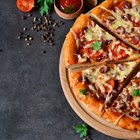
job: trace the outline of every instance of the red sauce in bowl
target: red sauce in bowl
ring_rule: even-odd
[[[74,13],[80,9],[81,5],[81,0],[59,0],[59,7],[61,11],[65,13],[70,14]]]

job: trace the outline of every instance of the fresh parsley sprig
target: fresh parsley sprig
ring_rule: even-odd
[[[86,137],[88,132],[88,126],[84,124],[81,124],[73,126],[74,130],[81,135],[79,136],[81,137]]]
[[[52,5],[54,1],[55,0],[37,0],[38,5],[39,3],[40,9],[40,13],[42,16],[46,13],[48,15],[50,10],[51,10]]]
[[[88,89],[84,88],[86,89],[81,89],[79,90],[80,94],[85,95],[87,95],[88,91]]]
[[[69,7],[66,7],[65,9],[61,10],[66,13],[71,14],[75,12],[76,11],[76,7],[73,3],[73,5]]]
[[[140,96],[140,89],[135,89],[136,90],[133,90],[132,94],[133,98],[135,96]]]
[[[97,41],[93,43],[92,46],[92,50],[96,50],[97,51],[101,49],[102,43],[103,42],[99,42]]]

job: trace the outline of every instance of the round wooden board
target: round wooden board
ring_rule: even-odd
[[[140,139],[140,134],[138,133],[123,129],[108,122],[104,119],[98,116],[92,112],[90,111],[76,99],[69,85],[68,74],[67,70],[64,66],[63,57],[63,49],[62,47],[61,56],[60,54],[59,71],[60,79],[63,91],[64,91],[64,94],[67,100],[73,109],[80,118],[93,128],[94,128],[99,131],[105,134],[116,138],[125,139]]]
[[[67,69],[64,67],[63,54],[63,46],[62,48],[59,63],[59,72],[61,84],[65,96],[70,105],[79,117],[89,125],[93,128],[105,134],[116,138],[125,139],[133,139],[131,140],[138,139],[136,140],[140,139],[140,134],[135,132],[123,129],[108,122],[105,119],[98,116],[92,112],[79,102],[79,100],[75,98],[74,94],[71,89],[69,84],[68,73]]]

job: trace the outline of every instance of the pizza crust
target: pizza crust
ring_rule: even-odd
[[[75,64],[77,61],[77,56],[73,54],[76,54],[77,52],[77,47],[75,39],[73,34],[71,30],[70,30],[66,37],[66,39],[64,45],[64,62],[65,66],[72,65],[70,64]],[[90,21],[91,23],[91,19],[87,16],[83,14],[81,14],[77,19],[74,24],[72,28],[72,30],[76,33],[77,33],[83,30],[89,23]]]
[[[118,123],[116,125],[122,128],[133,131],[140,131],[140,121],[136,121],[120,113],[114,112],[109,109],[109,110],[106,111],[103,116],[106,120],[114,124],[114,126],[116,122],[119,117],[122,116],[118,121]]]

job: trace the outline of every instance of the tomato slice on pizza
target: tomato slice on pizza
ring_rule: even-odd
[[[66,65],[68,65],[78,63],[82,63],[89,62],[93,63],[99,61],[97,62],[105,61],[103,62],[107,61],[114,60],[112,61],[125,60],[123,59],[130,61],[128,60],[133,60],[138,58],[139,57],[140,57],[139,53],[126,45],[122,42],[118,40],[110,34],[103,29],[89,18],[89,17],[85,15],[81,15],[76,21],[74,25],[67,36],[66,41],[64,45],[64,60]]]
[[[113,95],[117,93],[120,88],[123,84],[124,81],[133,69],[137,64],[137,61],[133,61],[131,62],[127,62],[116,64],[109,64],[97,66],[97,68],[83,70],[82,72],[74,72],[69,75],[70,85],[73,91],[77,98],[85,104],[91,110],[97,114],[101,115],[102,114],[103,106],[109,103],[112,98]]]
[[[130,45],[139,50],[140,50],[140,0],[118,0],[114,1],[106,0],[94,9],[93,10],[91,13],[93,17],[97,19],[100,23],[110,30],[117,36],[122,40],[123,40]]]

